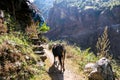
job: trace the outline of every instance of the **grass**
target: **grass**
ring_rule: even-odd
[[[13,79],[17,79],[21,78],[23,80],[28,80],[32,77],[36,76],[38,74],[40,75],[42,71],[42,68],[39,68],[36,63],[37,63],[38,59],[40,60],[39,56],[35,55],[33,51],[32,52],[32,47],[26,39],[21,35],[18,37],[13,34],[3,34],[5,35],[0,35],[0,75],[2,78],[4,74],[4,76],[7,80],[11,78],[11,79],[15,80]],[[29,61],[26,57],[26,56],[29,57]],[[19,74],[18,72],[19,69]],[[2,65],[3,64],[5,65]]]
[[[67,57],[69,58],[73,58],[76,63],[79,64],[79,68],[81,72],[83,70],[85,65],[88,63],[92,62],[96,62],[98,59],[93,53],[89,51],[90,49],[89,48],[85,50],[81,50],[79,47],[72,45],[68,45],[66,46],[67,52]]]
[[[67,56],[68,58],[72,58],[73,61],[77,63],[75,64],[79,64],[79,70],[81,73],[85,73],[83,72],[84,66],[88,63],[94,63],[101,58],[98,56],[98,57],[93,54],[93,53],[89,51],[90,49],[89,48],[85,50],[80,50],[80,48],[73,45],[68,45],[66,46],[67,52]],[[116,63],[114,59],[111,60],[112,68],[115,73],[116,78],[118,78],[118,80],[120,79],[120,66]]]
[[[79,65],[80,72],[82,70],[83,70],[85,65],[90,62],[95,62],[100,58],[97,58],[91,51],[90,53],[90,48],[86,49],[87,50],[82,50],[78,47],[75,45],[69,45],[67,42],[63,41],[58,41],[52,42],[52,41],[49,43],[50,47],[51,50],[51,46],[55,43],[57,43],[64,44],[66,49],[66,58],[73,60],[73,62]]]
[[[96,62],[99,58],[95,56],[92,52],[88,51],[90,50],[89,48],[85,50],[81,50],[80,48],[75,45],[69,45],[67,42],[63,41],[54,41],[56,42],[50,41],[52,42],[48,43],[50,46],[50,47],[55,43],[59,43],[64,44],[67,51],[66,53],[66,57],[69,65],[70,65],[70,69],[71,67],[74,71],[82,76],[86,76],[82,73],[84,73],[83,71],[84,67],[87,63],[94,62]],[[15,45],[19,46],[16,48],[19,52],[20,50],[22,54],[26,54],[34,58],[35,59],[39,58],[37,56],[33,54],[32,48],[28,41],[21,35],[17,36],[15,36],[12,34],[4,34],[6,35],[1,35],[0,38],[0,44],[1,46],[3,42],[5,41],[9,41],[11,45],[15,46]],[[31,76],[30,80],[51,80],[51,79],[47,72],[47,68],[48,70],[50,65],[49,60],[46,61],[46,66],[42,67],[39,67],[33,64],[32,62],[28,64],[27,63],[23,64],[26,65],[24,69],[24,70],[28,70],[35,71],[35,74]],[[112,64],[114,72],[116,73],[116,77],[119,78],[120,78],[120,69],[116,62],[113,60]],[[26,66],[30,64],[33,66]],[[0,48],[1,50],[1,47]]]
[[[51,66],[49,59],[48,58],[45,62],[46,65],[43,67],[41,67],[41,71],[40,69],[39,74],[36,75],[29,80],[51,80],[51,79],[47,71],[48,71],[50,66]]]
[[[50,46],[55,43],[59,43],[64,44],[67,51],[66,54],[66,58],[70,60],[69,61],[71,60],[72,64],[75,64],[71,66],[74,66],[72,67],[74,70],[75,65],[77,67],[79,67],[78,73],[79,71],[80,74],[85,72],[83,72],[84,66],[88,63],[94,63],[102,57],[100,56],[95,56],[93,52],[90,52],[90,48],[86,49],[87,50],[82,50],[78,47],[75,45],[69,45],[67,42],[63,41],[64,42],[60,41],[54,41],[56,42],[51,42],[50,43],[49,42]],[[114,59],[112,59],[111,62],[113,70],[115,73],[116,78],[119,78],[120,80],[120,66],[116,63]],[[78,65],[80,66],[77,66]]]
[[[17,46],[18,51],[22,51],[20,52],[24,54],[28,54],[33,57],[34,57],[35,60],[36,58],[36,57],[33,52],[32,49],[31,44],[30,46],[30,42],[29,44],[25,37],[24,38],[22,34],[18,35],[20,36],[15,36],[15,35],[11,33],[12,34],[8,34],[2,35],[0,37],[0,44],[4,42],[5,41],[7,41],[11,44]]]
[[[66,54],[67,61],[67,65],[69,65],[69,68],[75,72],[75,73],[80,75],[80,76],[84,77],[85,80],[87,80],[87,77],[85,75],[83,70],[85,65],[88,63],[92,62],[92,63],[96,62],[99,58],[95,56],[92,52],[88,51],[90,50],[89,48],[85,50],[81,50],[80,48],[75,45],[69,45],[68,43],[60,41],[54,41],[56,42],[50,41],[52,42],[48,43],[51,47],[54,43],[59,43],[64,44],[67,51]],[[46,66],[42,67],[39,72],[39,73],[33,76],[30,80],[40,80],[38,79],[45,80],[51,80],[51,79],[48,73],[47,72],[48,68],[49,70],[50,64],[48,58],[45,63],[46,63]],[[120,78],[120,69],[118,65],[117,66],[116,62],[112,62],[113,70],[115,71],[116,75],[116,77]]]
[[[115,74],[116,78],[118,78],[118,80],[120,79],[120,65],[117,64],[115,60],[112,60],[112,64],[113,70]]]

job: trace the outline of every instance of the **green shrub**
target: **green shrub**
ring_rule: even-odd
[[[28,80],[36,74],[38,74],[40,70],[36,63],[37,61],[38,58],[39,60],[39,56],[37,56],[33,53],[31,45],[30,46],[26,40],[25,38],[24,40],[22,36],[17,37],[12,34],[4,34],[6,35],[1,35],[0,38],[0,78],[5,78],[7,80],[11,80],[9,79],[16,80],[14,79]]]
[[[81,51],[80,56],[79,64],[80,66],[80,70],[83,70],[85,65],[88,63],[94,63],[99,59],[94,55],[95,54],[89,51],[90,49],[89,47],[88,49]]]
[[[111,61],[113,70],[114,74],[115,72],[115,77],[119,79],[118,80],[120,79],[120,65],[118,64],[116,64],[118,63],[114,60]]]
[[[38,27],[38,33],[41,33],[46,32],[50,30],[50,27],[46,25],[46,24],[45,22],[42,26]]]

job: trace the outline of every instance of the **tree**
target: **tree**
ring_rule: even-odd
[[[110,47],[110,42],[108,36],[108,27],[105,27],[104,31],[101,37],[99,37],[96,45],[98,56],[107,57],[109,57],[109,54],[108,54]]]

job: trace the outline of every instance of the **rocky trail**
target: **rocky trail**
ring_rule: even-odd
[[[110,60],[104,57],[100,58],[96,63],[89,63],[86,65],[85,66],[84,71],[80,68],[80,67],[79,61],[81,61],[80,58],[80,56],[71,54],[70,55],[68,51],[66,54],[65,59],[65,72],[63,73],[60,72],[60,69],[53,64],[54,62],[54,57],[52,53],[52,51],[47,48],[45,48],[44,47],[45,55],[47,58],[47,60],[45,62],[45,71],[47,75],[44,75],[45,78],[46,76],[49,78],[40,79],[43,80],[88,80],[87,77],[87,74],[85,72],[88,71],[89,73],[88,75],[91,75],[88,77],[92,80],[92,79],[97,80],[115,80],[115,77],[113,73],[113,71],[111,67]],[[118,79],[116,79],[116,80],[120,80]],[[106,75],[104,76],[101,75]],[[91,72],[90,70],[91,68]],[[100,67],[101,66],[103,67]]]
[[[64,73],[60,73],[58,69],[53,65],[54,59],[53,54],[52,56],[52,52],[47,49],[45,49],[45,52],[49,60],[50,64],[49,66],[48,73],[51,78],[51,80],[85,80],[85,78],[75,71],[79,71],[77,70],[78,66],[77,68],[74,64],[72,65],[71,59],[70,61],[67,57],[65,60],[65,72]]]

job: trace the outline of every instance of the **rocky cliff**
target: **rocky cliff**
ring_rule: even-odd
[[[69,41],[71,43],[75,43],[81,47],[83,49],[85,49],[91,47],[92,50],[95,51],[95,46],[98,38],[102,33],[105,27],[108,26],[109,28],[109,36],[111,48],[111,53],[115,55],[114,56],[120,59],[120,42],[119,44],[120,38],[120,31],[119,33],[120,27],[120,6],[115,6],[111,9],[107,8],[101,9],[95,9],[90,6],[86,6],[83,10],[80,10],[78,7],[74,6],[68,7],[70,6],[64,5],[62,4],[64,3],[60,3],[58,4],[54,4],[53,8],[50,9],[49,16],[47,21],[48,25],[52,28],[51,29],[46,35],[50,38],[48,39],[56,40],[60,39]]]

